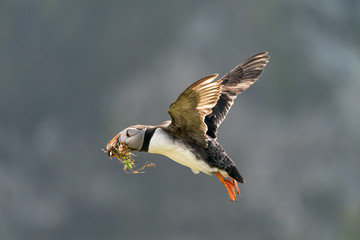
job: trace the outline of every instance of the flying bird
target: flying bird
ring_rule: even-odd
[[[200,172],[210,175],[215,174],[226,188],[232,202],[237,199],[236,193],[240,194],[239,188],[237,182],[244,183],[244,179],[240,174],[233,160],[228,156],[223,148],[216,140],[218,128],[226,116],[238,94],[244,91],[252,85],[259,77],[263,72],[269,58],[268,52],[262,52],[249,58],[230,71],[217,81],[218,74],[213,74],[205,77],[199,80],[182,92],[175,102],[171,104],[168,110],[171,120],[163,122],[161,124],[153,126],[147,125],[134,125],[126,128],[116,135],[106,147],[107,154],[111,157],[115,156],[116,151],[114,147],[125,146],[131,151],[140,151],[164,155],[176,162],[188,167],[196,174]]]

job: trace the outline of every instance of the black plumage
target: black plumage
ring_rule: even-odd
[[[235,164],[232,159],[228,156],[223,148],[216,140],[210,139],[208,141],[208,146],[206,149],[206,161],[213,167],[215,167],[223,170],[227,172],[229,176],[233,178],[237,181],[241,183],[245,182],[243,178],[240,174]]]
[[[220,97],[216,104],[212,109],[211,113],[206,116],[204,120],[208,128],[206,134],[212,138],[216,138],[217,128],[225,118],[233,103],[238,94],[244,91],[256,81],[263,72],[264,68],[268,62],[269,57],[267,52],[262,52],[251,57],[246,60],[242,63],[237,66],[226,74],[219,80],[222,86],[221,93]]]

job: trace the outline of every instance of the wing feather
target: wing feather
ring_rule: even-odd
[[[225,118],[233,103],[238,94],[244,91],[252,85],[259,77],[263,72],[263,70],[268,62],[269,57],[267,52],[262,52],[251,57],[246,60],[242,63],[237,66],[222,77],[219,81],[223,85],[221,94],[216,105],[213,108],[210,114],[205,117],[205,122],[208,129],[206,134],[212,138],[216,139],[217,130],[219,126]]]
[[[168,112],[170,114],[172,121],[168,128],[170,130],[180,136],[187,137],[191,136],[197,143],[206,145],[206,136],[207,126],[204,122],[205,116],[211,113],[219,98],[221,93],[222,84],[218,81],[213,81],[219,74],[213,74],[199,80],[186,89],[178,98],[175,102],[170,105]]]

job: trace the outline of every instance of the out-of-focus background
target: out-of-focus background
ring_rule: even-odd
[[[355,0],[255,1],[72,1],[19,0],[0,2],[0,240],[37,239],[261,239],[291,240],[316,239],[360,239],[360,124],[360,2]],[[185,88],[202,77],[212,73],[223,74],[247,58],[261,51],[269,51],[271,60],[260,80],[238,98],[220,129],[218,140],[237,164],[247,183],[240,186],[242,195],[237,202],[231,203],[225,189],[215,176],[198,175],[160,155],[138,154],[136,159],[139,165],[150,159],[157,167],[146,170],[146,174],[126,175],[120,163],[107,157],[101,150],[118,131],[132,124],[156,124],[168,119],[167,108]]]

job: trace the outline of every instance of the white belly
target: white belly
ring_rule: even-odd
[[[197,158],[195,154],[194,154],[181,143],[169,138],[167,134],[160,128],[155,130],[153,137],[151,139],[148,150],[149,153],[155,153],[164,155],[168,157],[174,161],[187,167],[191,168],[194,173],[202,172],[210,175],[214,172],[218,171],[218,169],[210,166],[202,160]]]

